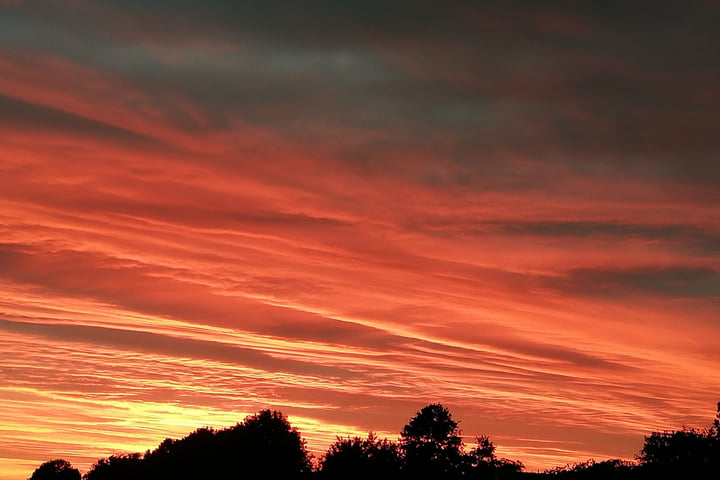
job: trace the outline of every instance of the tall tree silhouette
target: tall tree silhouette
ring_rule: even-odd
[[[80,480],[81,476],[78,469],[74,468],[68,461],[61,459],[55,459],[42,464],[34,471],[29,480]]]
[[[365,440],[359,437],[341,439],[340,437],[330,446],[321,463],[320,473],[322,478],[333,479],[347,479],[396,478],[400,474],[402,462],[399,445],[386,439],[380,440],[371,432]]]
[[[437,402],[423,407],[403,428],[401,432],[401,447],[404,453],[405,469],[407,474],[414,477],[455,478],[462,475],[466,462],[466,458],[462,451],[463,446],[458,423],[454,421],[448,409]]]

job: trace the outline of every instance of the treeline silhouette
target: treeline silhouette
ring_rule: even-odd
[[[458,423],[443,405],[435,403],[424,407],[401,429],[399,442],[379,438],[372,432],[366,437],[339,437],[316,462],[309,453],[300,434],[279,411],[264,410],[227,429],[200,428],[181,439],[166,439],[153,451],[116,455],[100,459],[83,475],[66,460],[51,460],[39,466],[28,480],[172,480],[270,478],[294,479],[314,477],[320,479],[413,479],[417,478],[494,480],[537,479],[625,480],[630,479],[720,479],[720,402],[712,426],[706,429],[685,428],[675,431],[653,432],[645,437],[644,446],[633,462],[616,459],[570,464],[540,473],[525,472],[522,462],[496,457],[494,443],[486,436],[478,436],[474,447],[468,449],[462,441]]]

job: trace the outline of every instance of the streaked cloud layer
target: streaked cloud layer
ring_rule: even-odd
[[[0,1],[0,474],[10,479],[26,478],[41,461],[61,456],[84,468],[101,456],[120,451],[145,451],[167,436],[182,436],[198,426],[229,426],[262,408],[282,409],[319,455],[336,436],[374,431],[393,438],[419,407],[436,400],[448,405],[467,435],[489,434],[502,454],[535,469],[590,458],[633,457],[649,430],[709,424],[720,386],[720,178],[718,5],[697,0],[671,6],[648,2],[541,2],[388,2],[55,1]]]

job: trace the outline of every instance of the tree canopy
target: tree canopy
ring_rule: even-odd
[[[54,460],[48,461],[40,465],[29,478],[29,480],[80,480],[81,476],[79,470],[73,467],[68,461],[61,459],[56,459]]]
[[[288,479],[297,478],[311,471],[310,459],[299,432],[291,426],[284,415],[278,411],[264,410],[229,428],[217,431],[209,428],[200,428],[181,439],[165,439],[155,450],[140,454],[118,455],[97,461],[85,475],[85,480],[137,480],[171,478],[179,480],[240,478],[244,477],[257,478],[264,476]]]
[[[379,439],[371,431],[366,439],[356,437],[343,439],[339,438],[331,445],[320,463],[323,478],[341,479],[395,478],[400,474],[402,467],[402,459],[400,450],[397,444],[387,439]]]
[[[423,407],[401,430],[401,447],[404,453],[406,471],[411,475],[425,475],[440,478],[453,478],[462,474],[464,459],[462,450],[463,444],[458,423],[453,419],[449,410],[439,403],[434,403]]]

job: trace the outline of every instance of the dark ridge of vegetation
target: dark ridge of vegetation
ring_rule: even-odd
[[[444,406],[436,403],[425,406],[401,430],[399,443],[379,438],[371,432],[367,438],[356,437],[338,438],[315,465],[299,433],[279,411],[264,410],[227,429],[200,428],[181,439],[165,439],[154,451],[117,455],[100,459],[83,475],[67,461],[59,459],[45,462],[36,469],[29,480],[172,480],[270,478],[294,479],[316,477],[320,479],[412,479],[416,478],[490,480],[535,479],[611,480],[690,479],[720,479],[720,402],[717,407],[717,415],[710,428],[655,432],[645,437],[644,445],[634,463],[617,459],[570,464],[540,473],[525,473],[521,462],[496,457],[494,444],[485,436],[476,437],[476,446],[467,451],[461,437],[458,423]]]

